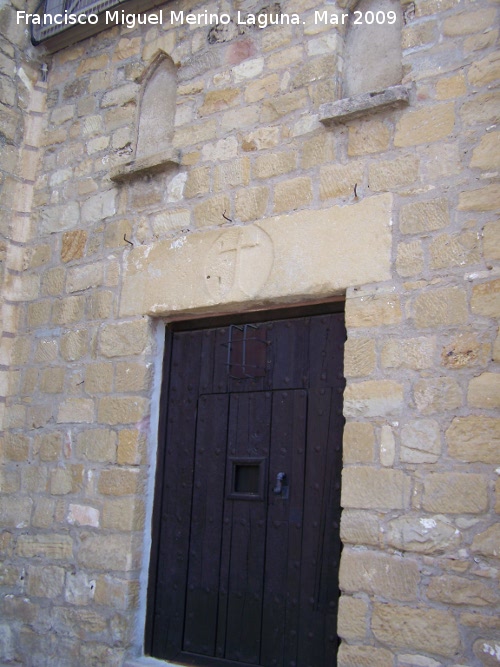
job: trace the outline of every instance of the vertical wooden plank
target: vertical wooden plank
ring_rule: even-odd
[[[201,339],[199,332],[174,333],[172,355],[172,376],[170,386],[165,442],[159,445],[165,447],[166,462],[163,489],[158,552],[157,585],[152,646],[154,655],[161,657],[171,656],[178,652],[182,636],[186,579],[186,555],[188,547],[195,437]]]
[[[299,388],[307,386],[309,355],[310,351],[307,343],[309,336],[309,318],[298,318],[291,320],[286,320],[273,322],[271,330],[271,348],[270,352],[272,360],[272,386],[273,390]]]
[[[226,659],[259,665],[262,616],[266,520],[266,503],[264,499],[254,500],[244,500],[226,498],[226,505],[232,505],[231,519],[230,556],[228,571],[228,583],[225,655]],[[230,405],[229,432],[229,448],[230,456],[241,457],[257,457],[268,458],[270,442],[271,408],[271,392],[258,392],[254,393],[232,395]],[[228,468],[234,465],[229,458]]]
[[[202,395],[199,400],[191,523],[188,568],[184,636],[183,647],[186,651],[208,656],[215,656],[220,566],[220,549],[222,534],[222,516],[224,500],[228,401],[228,394]]]
[[[299,619],[300,573],[303,495],[304,491],[305,433],[307,417],[307,392],[303,390],[273,392],[272,435],[272,445],[270,457],[269,503],[268,509],[264,599],[262,633],[261,664],[270,666],[288,664],[296,660],[297,644],[297,627]],[[279,471],[287,474],[288,498],[273,492]]]

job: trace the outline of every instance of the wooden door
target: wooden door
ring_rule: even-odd
[[[227,325],[206,329],[174,332],[169,335],[169,379],[164,388],[166,422],[159,460],[147,627],[147,649],[153,656],[188,665],[286,667],[334,667],[336,663],[341,459],[344,321],[342,312],[249,324]]]

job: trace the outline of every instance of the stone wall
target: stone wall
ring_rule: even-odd
[[[38,66],[26,77],[16,76],[28,37],[11,21],[16,2],[1,9],[6,33],[1,64],[3,97],[2,208],[11,210],[0,232],[10,264],[4,293],[1,373],[4,402],[0,499],[1,553],[0,662],[24,665],[116,665],[141,652],[161,362],[163,320],[319,301],[345,295],[347,328],[344,453],[339,667],[456,667],[500,664],[498,567],[500,558],[498,382],[499,189],[498,72],[498,3],[493,0],[419,0],[402,8],[402,83],[409,90],[409,106],[374,109],[352,119],[329,122],[323,109],[341,97],[345,27],[314,22],[315,10],[341,14],[348,10],[307,0],[283,0],[281,11],[300,15],[300,25],[237,26],[159,25],[112,27],[50,56],[39,46],[36,56],[50,65],[47,85],[40,83]],[[177,67],[177,105],[171,151],[140,168],[134,164],[141,96],[153,64],[165,54]],[[259,11],[263,5],[221,2],[218,12]],[[176,2],[162,8],[189,11],[188,3]]]

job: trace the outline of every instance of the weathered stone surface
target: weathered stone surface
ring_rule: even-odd
[[[387,544],[399,550],[410,551],[427,554],[434,553],[443,553],[458,546],[462,539],[459,532],[448,518],[440,515],[422,517],[406,516],[391,520],[388,524],[386,534]]]
[[[344,427],[343,438],[343,457],[344,463],[362,463],[373,462],[374,458],[375,437],[374,432],[373,425],[369,423],[355,422],[347,422]]]
[[[454,106],[452,103],[425,107],[416,111],[411,111],[403,115],[397,126],[394,141],[395,146],[405,147],[425,143],[430,143],[445,138],[452,132],[455,121]]]
[[[391,294],[379,293],[356,296],[356,294],[346,302],[346,323],[348,327],[372,327],[399,323],[402,318],[400,300]]]
[[[493,280],[491,281],[474,286],[471,299],[471,308],[472,312],[483,317],[498,318],[500,311],[500,280]]]
[[[439,424],[433,420],[414,420],[405,425],[401,432],[401,440],[400,461],[408,463],[433,463],[437,461],[440,455],[441,448]]]
[[[457,576],[447,575],[432,577],[427,589],[427,597],[444,604],[483,606],[496,604],[499,598],[498,593],[494,591],[492,587],[481,581]]]
[[[392,339],[387,342],[382,349],[381,356],[381,363],[384,368],[407,368],[419,370],[434,366],[435,340],[433,336],[428,337],[423,337],[404,339]]]
[[[381,604],[375,604],[372,621],[372,629],[376,638],[385,644],[402,649],[409,649],[420,650],[443,656],[452,656],[460,647],[460,637],[456,623],[452,614],[448,612],[421,608],[416,609],[399,605]]]
[[[339,648],[338,659],[338,667],[387,667],[393,663],[394,655],[386,649],[380,648],[376,648],[372,646],[352,646],[342,643]]]
[[[467,397],[468,404],[473,407],[480,408],[494,409],[500,407],[500,374],[486,372],[474,378],[469,383],[469,387]]]
[[[176,242],[160,242],[149,248],[146,256],[142,248],[133,249],[128,256],[120,309],[123,316],[131,314],[209,311],[215,306],[219,310],[237,302],[249,304],[279,299],[286,292],[290,301],[295,297],[330,295],[347,284],[355,284],[388,278],[390,243],[389,215],[391,196],[370,197],[354,206],[332,207],[326,210],[285,215],[267,219],[243,229],[237,227],[223,231],[209,231],[196,234]],[[353,263],[347,260],[352,246],[357,252],[365,243],[374,262]],[[235,250],[239,243],[250,248],[252,262],[247,266],[242,257],[237,264]],[[217,216],[221,218],[224,210],[219,203]],[[294,267],[293,276],[289,270],[289,265]],[[217,274],[221,280],[214,285]]]
[[[500,558],[500,524],[497,523],[481,533],[475,535],[470,549],[475,553],[488,557]]]
[[[366,601],[361,599],[347,596],[343,594],[339,600],[338,629],[338,633],[341,638],[349,640],[363,640],[366,635],[366,617],[368,610],[368,606]]]
[[[350,338],[346,341],[345,348],[344,373],[346,377],[362,377],[370,374],[374,371],[376,362],[375,345],[375,341],[363,338]]]
[[[42,566],[28,566],[28,583],[27,588],[28,594],[35,597],[50,598],[55,598],[61,595],[64,587],[65,571],[62,567],[46,565]]]
[[[471,513],[479,514],[485,511],[488,505],[488,484],[487,477],[479,474],[467,473],[431,473],[424,481],[424,492],[422,505],[425,510],[432,512],[444,512],[452,514]]]
[[[106,325],[101,329],[100,336],[100,351],[102,355],[108,358],[120,356],[131,356],[143,353],[148,342],[148,324],[147,320],[142,319],[137,321]]]
[[[81,544],[77,556],[78,563],[84,567],[97,570],[112,571],[129,571],[137,566],[138,556],[138,546],[132,536],[124,534],[102,535],[88,533],[84,533],[81,537]]]
[[[500,459],[500,419],[472,415],[467,417],[456,417],[446,432],[448,454],[453,457],[465,462],[480,462],[497,464]]]
[[[416,234],[443,228],[448,225],[450,221],[448,207],[448,203],[446,199],[435,199],[432,200],[407,204],[402,207],[400,215],[400,231],[406,234]]]
[[[18,539],[16,552],[20,557],[27,558],[41,558],[45,557],[54,560],[58,560],[72,558],[73,552],[73,541],[70,536],[55,534],[43,535],[21,535]]]
[[[417,561],[399,556],[391,556],[368,551],[361,552],[351,549],[345,549],[342,554],[339,576],[339,584],[342,591],[354,593],[359,591],[378,596],[399,601],[408,601],[415,600],[417,596],[417,589],[420,579],[419,569]]]
[[[383,514],[353,509],[343,509],[341,520],[341,539],[344,544],[380,546],[383,535],[380,528],[383,517]]]
[[[414,392],[415,402],[420,412],[427,415],[455,409],[461,406],[463,399],[461,390],[457,381],[452,378],[444,377],[429,379],[425,379],[419,380],[415,385]]]
[[[491,639],[479,639],[474,642],[473,649],[475,655],[484,667],[497,667],[500,662],[500,642],[495,638]]]
[[[394,415],[402,411],[404,394],[402,385],[391,380],[369,381],[352,383],[347,386],[344,393],[344,415],[348,418]]]
[[[424,292],[415,298],[414,305],[414,311],[415,323],[418,328],[428,328],[465,323],[468,321],[468,314],[466,294],[463,289],[456,287],[445,288]]]
[[[379,469],[371,467],[349,466],[343,470],[342,507],[348,508],[389,510],[405,508],[408,504],[410,491],[410,478],[399,470]]]
[[[135,423],[139,421],[149,414],[149,403],[148,399],[138,396],[120,397],[107,396],[100,399],[98,405],[98,423],[114,425]]]

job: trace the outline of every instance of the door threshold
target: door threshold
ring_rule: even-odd
[[[161,660],[147,656],[141,656],[143,657],[131,658],[125,661],[123,667],[186,667],[178,663],[174,663],[167,661]]]

